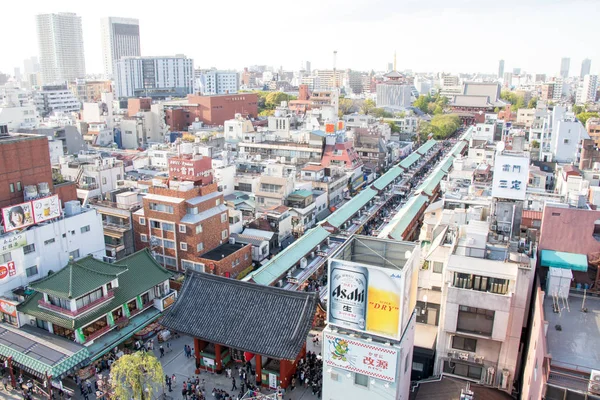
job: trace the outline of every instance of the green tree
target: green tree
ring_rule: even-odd
[[[271,110],[275,109],[276,107],[280,106],[282,101],[288,101],[289,97],[290,96],[285,93],[281,92],[272,92],[268,93],[265,99],[265,108]]]
[[[517,96],[517,99],[514,107],[513,110],[516,111],[522,108],[525,108],[525,102],[524,97],[520,96]]]
[[[574,105],[572,108],[573,113],[577,114],[575,115],[583,113],[585,111],[585,107],[580,105]]]
[[[371,112],[372,115],[378,118],[393,118],[393,113],[386,111],[382,108],[374,108]]]
[[[534,139],[531,143],[531,147],[536,149],[540,147],[540,145],[539,141],[535,140]]]
[[[494,112],[497,113],[501,110],[500,109],[499,107],[495,107]]]
[[[434,115],[438,115],[443,114],[443,109],[438,103],[435,108],[433,112]]]
[[[407,114],[405,113],[407,112],[402,111],[400,112],[395,113],[395,117],[400,118],[400,119],[405,118]]]
[[[274,114],[275,110],[272,110],[266,109],[264,110],[259,112],[258,116],[266,117],[275,115]]]
[[[430,124],[431,126],[431,131],[434,139],[439,140],[444,139],[455,133],[461,124],[460,119],[456,114],[443,114],[441,115],[435,115],[432,119]]]
[[[576,116],[579,121],[580,121],[584,126],[589,118],[598,117],[600,113],[596,112],[582,112],[576,115]]]
[[[156,387],[162,385],[163,377],[163,370],[159,361],[154,355],[147,352],[140,351],[128,355],[124,355],[112,364],[110,375],[113,398],[120,399],[149,400],[154,398],[153,394]]]
[[[417,100],[413,103],[413,106],[420,109],[422,112],[427,113],[428,111],[429,96],[421,95],[420,95]]]
[[[345,98],[340,98],[339,101],[339,115],[337,115],[341,118],[344,115],[351,113],[354,106],[353,100]]]
[[[361,108],[361,112],[366,115],[367,114],[371,113],[371,112],[375,107],[376,106],[374,101],[370,99],[365,99],[367,100],[364,100],[360,108]]]
[[[532,97],[528,103],[527,108],[536,108],[537,106],[537,97]]]
[[[392,133],[398,133],[400,132],[400,128],[396,123],[392,121],[389,121],[387,122],[391,129]]]

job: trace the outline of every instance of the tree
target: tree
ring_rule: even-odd
[[[429,96],[421,95],[420,95],[417,100],[413,103],[413,106],[420,109],[422,112],[427,113],[428,111]]]
[[[437,105],[436,105],[434,110],[433,113],[434,115],[438,115],[443,114],[443,109],[439,104]]]
[[[361,106],[361,112],[366,115],[367,114],[369,114],[375,107],[376,106],[374,101],[370,99],[365,99]]]
[[[582,112],[576,115],[576,116],[579,121],[585,126],[586,123],[589,118],[598,117],[600,113],[596,112]]]
[[[494,112],[497,113],[501,110],[500,109],[499,107],[495,107]]]
[[[539,100],[535,97],[532,97],[528,103],[527,108],[536,108],[537,106],[537,100]]]
[[[275,109],[276,107],[280,106],[282,101],[288,101],[288,100],[290,96],[283,92],[271,92],[269,93],[268,93],[265,99],[265,108],[271,110]]]
[[[585,107],[580,105],[574,105],[572,108],[573,113],[577,115],[583,113],[585,111]]]
[[[521,108],[525,108],[525,101],[523,96],[516,96],[517,98],[514,109],[514,111],[518,111]]]
[[[353,100],[345,98],[340,98],[339,101],[339,115],[340,119],[343,115],[351,113],[354,106]]]
[[[400,132],[400,128],[396,123],[392,121],[389,121],[387,122],[391,129],[392,133],[398,133]]]
[[[259,112],[258,116],[266,117],[275,115],[274,114],[275,110],[270,110],[266,109],[264,110]]]
[[[431,126],[431,133],[433,134],[433,138],[437,140],[441,140],[446,138],[453,134],[459,128],[461,124],[460,119],[456,114],[444,114],[440,115],[435,115],[432,119],[430,124]]]
[[[406,117],[406,112],[402,111],[400,112],[395,113],[395,117],[398,118],[402,119]]]
[[[534,139],[531,143],[531,147],[536,149],[540,147],[540,145],[539,141],[535,140]]]
[[[161,386],[163,379],[163,370],[159,361],[154,355],[147,352],[138,351],[132,354],[124,355],[112,364],[110,375],[112,389],[114,398],[119,399],[149,400],[153,398],[153,394],[156,386]]]
[[[393,113],[386,111],[382,108],[374,108],[371,112],[371,114],[378,118],[393,118]]]

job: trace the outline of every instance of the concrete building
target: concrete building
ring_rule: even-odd
[[[503,60],[499,60],[498,73],[497,77],[500,79],[504,77],[505,61]]]
[[[592,75],[588,74],[584,76],[579,88],[578,87],[576,102],[578,104],[582,104],[595,103],[598,89],[598,75]]]
[[[35,106],[28,101],[27,94],[22,90],[14,86],[7,84],[2,91],[3,98],[0,102],[0,124],[4,130],[12,132],[18,131],[21,129],[33,129],[38,127],[40,121],[38,112]]]
[[[350,400],[369,399],[408,399],[413,363],[413,346],[415,338],[415,316],[417,271],[420,249],[412,243],[380,239],[364,236],[354,236],[330,257],[329,264],[328,324],[323,333],[323,399],[342,398]],[[348,291],[356,290],[357,297],[351,299],[339,294],[342,286]],[[375,293],[391,293],[389,297],[379,303]],[[350,310],[354,318],[340,318],[344,310]],[[384,303],[392,309],[385,312],[385,316],[378,310]],[[349,356],[341,358],[335,357],[340,346],[342,352]],[[335,271],[345,271],[336,276]],[[370,293],[368,303],[365,294]]]
[[[42,79],[45,84],[53,84],[62,83],[85,77],[85,64],[83,40],[81,17],[73,13],[58,13],[56,14],[41,14],[36,16],[36,22]]]
[[[255,118],[258,114],[258,98],[256,94],[252,93],[243,93],[235,95],[219,95],[209,96],[189,95],[186,101],[182,102],[164,103],[166,123],[169,125],[171,130],[181,131],[187,130],[194,122],[198,121],[210,126],[217,126],[224,125],[225,121],[232,119],[237,113],[244,117]]]
[[[63,156],[60,160],[60,172],[64,178],[76,183],[77,187],[77,196],[85,205],[89,199],[96,198],[102,198],[104,194],[116,189],[119,181],[125,178],[125,174],[123,161],[118,160],[114,157],[103,157],[99,154],[93,153],[87,154],[79,154],[76,158],[72,155]]]
[[[560,73],[560,77],[566,80],[569,76],[570,62],[570,58],[564,56],[561,60]]]
[[[41,90],[37,91],[34,96],[33,101],[36,108],[41,117],[46,117],[53,113],[63,112],[62,113],[78,112],[81,108],[81,103],[68,88],[66,84],[49,86],[51,85],[42,86]]]
[[[237,72],[233,71],[227,71],[212,69],[208,70],[202,70],[199,75],[195,80],[195,92],[198,92],[203,95],[212,95],[235,94],[238,92],[239,86],[239,81]]]
[[[131,18],[107,17],[101,19],[101,31],[103,59],[105,77],[108,79],[112,78],[115,63],[124,57],[131,56],[137,57],[141,56],[139,25],[139,20]]]
[[[115,93],[118,98],[131,97],[150,97],[154,98],[183,97],[194,92],[194,77],[193,60],[181,55],[167,57],[124,57],[115,62],[116,69],[113,73],[115,81]]]
[[[553,156],[552,160],[561,163],[573,163],[578,164],[580,155],[582,140],[590,138],[584,126],[576,118],[573,112],[568,112],[562,107],[556,106],[553,111],[552,122],[552,140],[550,144],[550,150]]]
[[[69,88],[81,103],[94,102],[101,102],[103,94],[110,93],[112,96],[112,88],[111,81],[107,80],[93,80],[78,79],[73,82],[69,82]]]
[[[580,78],[582,79],[587,75],[589,75],[591,70],[591,60],[586,58],[586,59],[583,60],[581,65]]]
[[[517,119],[516,121],[517,125],[522,125],[526,128],[531,128],[532,125],[535,118],[535,110],[534,108],[530,109],[524,108],[522,108],[517,111]]]

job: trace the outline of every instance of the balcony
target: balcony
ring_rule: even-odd
[[[104,221],[103,222],[103,226],[105,230],[112,231],[121,234],[131,230],[131,225],[130,223],[124,224],[117,224]]]
[[[85,339],[85,343],[87,343],[101,336],[111,330],[115,326],[111,326],[107,324],[106,326],[102,328],[95,331]]]
[[[136,315],[149,308],[154,305],[154,301],[150,301],[144,304],[143,305],[141,309],[137,309],[130,312],[130,318],[132,318]]]
[[[39,300],[38,304],[41,308],[45,309],[65,315],[72,317],[76,317],[81,315],[110,300],[114,297],[114,291],[109,291],[106,295],[89,304],[74,311],[68,310],[52,304],[43,300]]]

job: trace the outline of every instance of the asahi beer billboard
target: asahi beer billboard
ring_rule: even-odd
[[[333,259],[329,261],[329,281],[328,322],[333,325],[379,336],[398,340],[400,336],[401,314],[402,280],[399,271],[392,269],[386,269],[369,266],[347,261]]]

